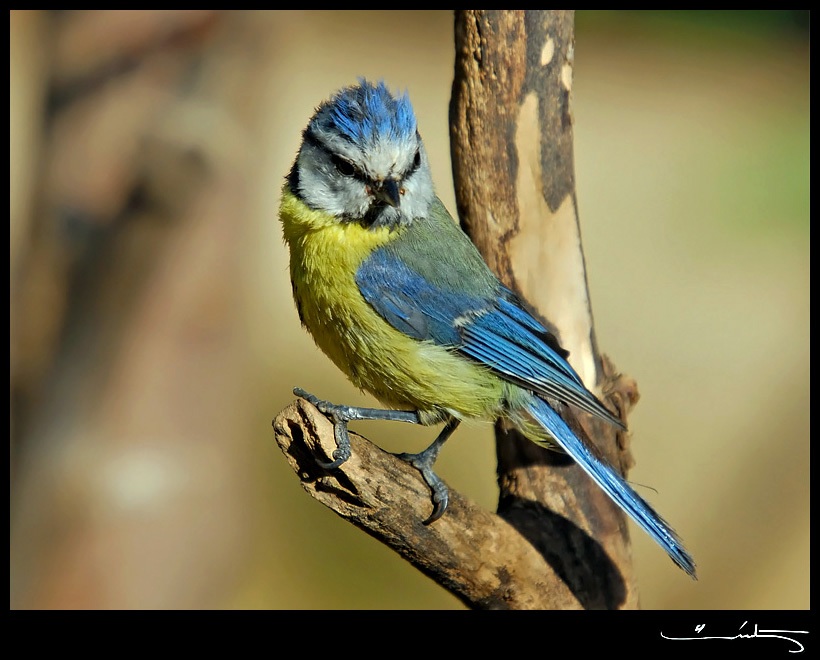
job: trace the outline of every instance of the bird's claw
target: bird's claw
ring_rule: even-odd
[[[438,451],[433,452],[429,449],[417,454],[403,453],[396,454],[397,457],[407,462],[421,473],[420,474],[431,490],[431,498],[433,505],[433,511],[424,524],[428,525],[441,518],[449,505],[449,491],[444,482],[433,472],[432,465]]]
[[[293,391],[295,395],[308,401],[324,414],[329,415],[336,415],[338,406],[335,405],[327,401],[320,399],[316,396],[296,386]]]
[[[351,455],[350,441],[347,426],[350,417],[344,413],[349,409],[345,406],[340,406],[321,399],[296,386],[293,391],[295,395],[305,399],[313,405],[323,414],[331,420],[334,426],[334,437],[336,441],[337,447],[333,452],[331,461],[321,461],[317,459],[316,463],[322,468],[328,470],[336,469],[349,459]]]
[[[445,485],[441,481],[441,490],[431,486],[432,492],[433,511],[427,520],[422,524],[428,525],[439,519],[447,509],[449,501],[449,493]]]
[[[349,434],[347,426],[349,421],[364,419],[390,419],[418,423],[417,413],[412,411],[385,411],[334,404],[319,398],[296,386],[293,391],[295,395],[308,401],[330,420],[334,426],[334,436],[337,447],[333,452],[331,461],[315,460],[319,466],[326,470],[332,470],[337,468],[350,458],[351,450]],[[399,458],[406,461],[420,472],[424,480],[430,488],[433,510],[430,516],[423,524],[428,525],[440,518],[447,509],[449,501],[449,492],[447,486],[433,471],[433,466],[442,445],[458,425],[458,420],[451,419],[433,443],[423,451],[415,454],[407,453],[395,454]]]
[[[340,447],[333,451],[332,458],[333,460],[327,462],[316,459],[316,463],[324,469],[329,470],[336,469],[349,459],[351,454],[349,446],[345,449]]]

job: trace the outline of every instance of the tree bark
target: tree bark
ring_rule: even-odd
[[[623,416],[638,398],[634,381],[618,376],[598,352],[588,289],[576,198],[573,145],[572,90],[574,59],[574,11],[541,10],[537,11],[466,11],[456,13],[456,68],[451,105],[451,145],[458,210],[462,225],[501,280],[533,304],[570,354],[569,360],[592,391],[611,400]],[[636,607],[637,591],[632,572],[625,516],[575,464],[556,452],[546,451],[498,424],[497,443],[500,494],[499,513],[541,549],[586,607]],[[592,438],[610,462],[624,470],[631,464],[624,435],[617,437],[613,429],[567,407],[563,413],[576,431]]]
[[[430,526],[422,525],[430,512],[429,491],[416,472],[404,462],[354,435],[351,459],[330,474],[317,467],[316,459],[327,460],[335,446],[331,424],[309,404],[301,399],[274,419],[275,437],[308,492],[342,516],[380,539],[471,607],[518,609],[609,609],[638,607],[638,594],[631,563],[627,522],[621,511],[568,457],[539,447],[498,423],[496,429],[500,494],[498,514],[487,513],[452,491],[448,514]],[[455,72],[450,110],[452,157],[459,216],[463,226],[501,280],[528,299],[570,352],[570,360],[589,388],[612,403],[623,419],[638,397],[634,381],[619,375],[597,349],[585,269],[575,191],[571,102],[574,41],[573,11],[463,11],[455,11]],[[562,412],[575,431],[591,437],[612,464],[624,470],[631,464],[626,435],[569,408]]]

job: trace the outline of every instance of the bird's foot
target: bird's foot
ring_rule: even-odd
[[[407,453],[396,454],[419,471],[431,490],[433,506],[433,512],[423,524],[428,525],[440,518],[446,510],[449,502],[449,492],[447,486],[433,471],[433,467],[441,447],[459,425],[459,420],[451,418],[433,442],[423,451],[415,454]]]
[[[424,524],[428,525],[437,520],[444,514],[449,502],[449,492],[447,486],[432,469],[439,449],[432,445],[425,450],[417,454],[405,453],[396,454],[397,457],[407,462],[419,471],[425,481],[431,489],[431,497],[433,504],[433,511]]]
[[[321,461],[317,459],[317,464],[324,469],[329,470],[335,469],[342,465],[351,456],[350,440],[347,425],[350,420],[357,418],[351,407],[347,406],[334,404],[319,398],[297,387],[293,391],[295,395],[305,399],[315,406],[322,413],[331,420],[334,426],[334,436],[337,447],[333,452],[331,461]]]

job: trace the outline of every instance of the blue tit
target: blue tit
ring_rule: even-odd
[[[624,425],[583,384],[554,335],[528,311],[528,305],[498,280],[435,193],[428,159],[408,95],[393,95],[383,83],[373,84],[361,78],[359,84],[342,89],[318,107],[303,132],[300,150],[283,186],[280,211],[284,239],[289,249],[292,289],[299,317],[319,347],[357,387],[374,395],[387,409],[334,405],[296,388],[295,393],[311,401],[333,421],[337,448],[326,468],[335,469],[351,455],[347,424],[350,420],[387,419],[424,425],[445,424],[434,442],[421,453],[399,455],[416,467],[432,490],[434,509],[428,523],[440,518],[448,505],[447,487],[432,469],[440,448],[463,419],[506,420],[537,444],[565,452],[685,571],[695,578],[695,563],[673,530],[586,441],[577,436],[557,411],[567,403],[625,430]]]

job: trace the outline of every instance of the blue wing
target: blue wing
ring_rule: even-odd
[[[356,281],[365,300],[394,328],[418,340],[429,340],[441,345],[455,348],[466,356],[490,367],[504,378],[536,393],[572,404],[622,428],[626,428],[583,384],[580,378],[565,359],[566,353],[542,324],[530,314],[514,294],[499,283],[485,294],[464,293],[444,285],[435,285],[409,267],[387,249],[375,250],[356,272]],[[437,273],[438,283],[449,279]]]

